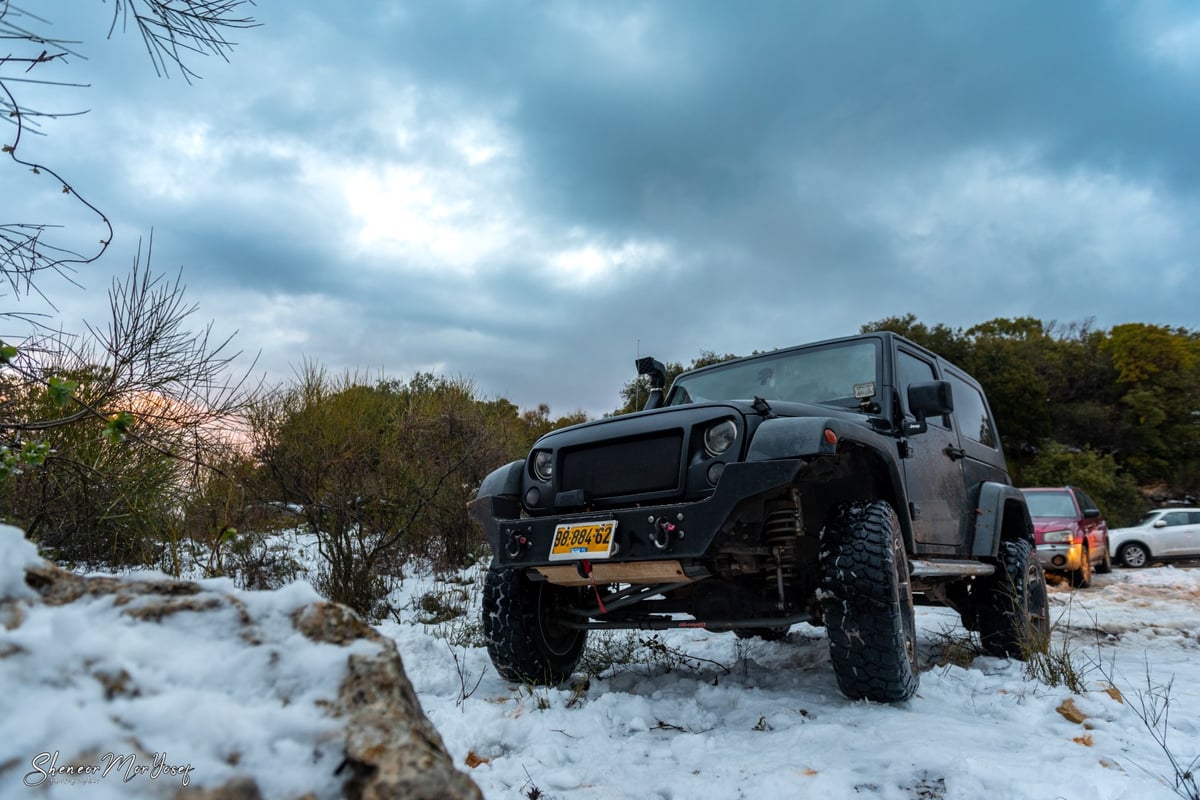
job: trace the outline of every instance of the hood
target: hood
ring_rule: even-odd
[[[1038,544],[1042,543],[1042,538],[1045,532],[1056,530],[1077,530],[1076,519],[1069,517],[1038,517],[1032,519],[1035,535],[1035,540]]]
[[[674,417],[707,417],[735,410],[745,419],[753,430],[765,417],[756,410],[752,401],[740,400],[694,403],[664,407],[590,420],[545,433],[534,445],[532,449],[550,445],[550,440],[561,441],[561,435],[567,432],[571,441],[581,437],[600,438],[661,428],[671,424],[662,420]],[[778,417],[824,417],[837,419],[874,429],[872,418],[857,409],[821,404],[807,404],[774,400],[767,400],[771,415]],[[591,431],[581,435],[581,431]]]

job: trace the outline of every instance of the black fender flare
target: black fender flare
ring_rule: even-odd
[[[837,420],[825,417],[782,417],[763,420],[754,431],[745,460],[749,462],[813,456],[833,456],[836,451],[836,443],[827,440],[825,430],[831,430],[840,439],[845,431],[845,426]]]
[[[516,460],[494,470],[483,479],[476,493],[477,498],[492,496],[519,496],[522,488],[524,460]]]
[[[482,527],[494,553],[500,545],[497,529],[491,522],[497,518],[514,519],[520,517],[520,500],[525,464],[525,460],[517,460],[494,470],[485,477],[477,490],[474,498],[467,503],[468,515]]]
[[[1001,539],[1024,539],[1035,546],[1033,525],[1024,496],[1015,486],[996,482],[985,482],[980,484],[975,511],[976,515],[972,543],[972,556],[984,558],[998,558]]]
[[[873,454],[883,466],[895,500],[895,508],[908,551],[912,552],[914,539],[905,483],[902,472],[896,438],[879,434],[858,424],[832,417],[779,417],[765,420],[758,425],[745,458],[747,462],[794,458],[835,457],[846,454],[850,448],[860,448]],[[832,431],[834,441],[830,441],[825,432]]]

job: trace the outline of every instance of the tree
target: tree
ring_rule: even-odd
[[[177,508],[183,496],[201,481],[201,471],[222,459],[237,434],[227,427],[253,393],[246,388],[246,375],[231,375],[230,340],[211,340],[211,325],[198,332],[186,326],[197,307],[184,304],[184,285],[153,275],[136,261],[128,278],[115,282],[109,291],[111,318],[104,329],[89,326],[87,337],[52,336],[26,340],[20,349],[9,347],[0,354],[5,366],[0,372],[0,513],[21,525],[34,537],[66,559],[94,565],[107,558],[115,563],[150,563],[162,554],[146,541],[169,531],[167,510]]]
[[[1027,318],[995,319],[969,328],[963,335],[967,350],[960,364],[983,385],[993,409],[1006,451],[1014,454],[1031,451],[1052,435],[1049,411],[1050,388],[1045,373],[1052,341],[1039,320]]]
[[[868,333],[882,331],[890,331],[904,336],[954,363],[961,363],[967,351],[967,346],[963,340],[960,331],[954,330],[941,323],[936,324],[932,328],[917,320],[914,314],[909,313],[903,316],[892,316],[865,324],[860,329],[860,333]]]
[[[1111,527],[1133,524],[1144,511],[1134,480],[1118,465],[1113,457],[1087,448],[1075,449],[1052,442],[1040,451],[1037,459],[1022,469],[1016,477],[1019,484],[1026,486],[1057,486],[1072,485],[1081,487],[1097,502]]]
[[[1193,483],[1200,468],[1200,334],[1182,329],[1136,323],[1115,326],[1102,346],[1103,352],[1109,356],[1116,374],[1116,386],[1119,392],[1119,445],[1123,458],[1141,482],[1164,479],[1176,484]]]
[[[92,562],[102,554],[120,561],[147,560],[147,551],[140,543],[152,526],[165,527],[187,488],[231,439],[223,427],[246,400],[245,377],[230,376],[230,342],[211,339],[211,325],[197,331],[186,326],[197,308],[184,303],[185,286],[150,273],[150,248],[143,264],[140,244],[130,274],[109,289],[111,317],[107,323],[73,335],[13,306],[0,309],[0,319],[25,331],[0,346],[0,515],[17,521],[65,557]],[[47,36],[48,21],[6,0],[0,0],[0,35],[16,49],[0,59],[0,114],[13,128],[1,147],[11,169],[29,171],[52,192],[79,203],[98,219],[104,232],[92,251],[75,253],[53,235],[62,233],[46,222],[0,219],[0,276],[8,285],[13,303],[34,294],[51,303],[52,288],[42,280],[55,275],[74,284],[76,270],[99,259],[111,245],[113,229],[107,217],[62,175],[27,154],[29,135],[44,135],[44,122],[67,114],[28,107],[18,99],[18,90],[32,83],[79,86],[61,75],[78,55],[76,43]],[[195,76],[185,59],[198,53],[227,57],[232,46],[224,33],[256,24],[238,13],[250,0],[114,0],[110,34],[131,22],[140,33],[155,71],[161,76],[176,71],[187,81]],[[27,198],[8,192],[5,199],[21,201]]]

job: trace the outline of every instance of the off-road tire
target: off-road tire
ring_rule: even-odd
[[[1107,542],[1104,544],[1104,552],[1102,560],[1095,568],[1095,572],[1099,574],[1110,574],[1113,570],[1111,555]]]
[[[1124,566],[1132,568],[1142,568],[1148,566],[1151,562],[1151,556],[1149,550],[1142,544],[1135,542],[1125,544],[1121,547],[1118,553],[1118,559]]]
[[[1049,631],[1048,593],[1044,573],[1034,547],[1028,540],[1005,540],[1000,543],[1000,568],[984,588],[985,593],[978,614],[979,632],[983,649],[988,655],[1026,660],[1030,654],[1044,649],[1048,646]]]
[[[570,608],[582,607],[586,597],[581,589],[561,586],[542,581],[531,581],[520,570],[504,569],[489,567],[485,580],[482,599],[482,625],[488,653],[498,673],[507,680],[524,683],[554,685],[562,683],[570,677],[582,654],[587,641],[587,630],[566,627],[563,623]]]
[[[1076,570],[1070,571],[1069,576],[1071,586],[1075,588],[1086,588],[1090,586],[1092,575],[1092,568],[1090,552],[1087,545],[1085,543],[1082,547],[1080,567]]]
[[[886,501],[857,503],[835,509],[822,535],[821,582],[821,602],[830,644],[830,655],[840,690],[849,698],[893,703],[911,698],[918,686],[914,608],[907,559],[896,513]]]

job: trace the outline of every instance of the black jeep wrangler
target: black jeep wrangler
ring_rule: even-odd
[[[650,377],[651,392],[644,411],[563,428],[539,438],[527,458],[491,472],[470,504],[471,516],[483,526],[494,557],[484,586],[482,621],[490,656],[499,673],[510,680],[557,684],[570,677],[592,628],[694,628],[779,639],[798,621],[826,626],[838,684],[847,697],[888,703],[910,698],[918,687],[914,603],[949,605],[992,655],[1021,658],[1048,636],[1046,587],[1023,494],[1011,485],[990,410],[978,383],[950,363],[899,335],[884,332],[831,340],[721,363],[682,374],[664,395],[665,372],[657,360],[640,358],[637,369]]]

